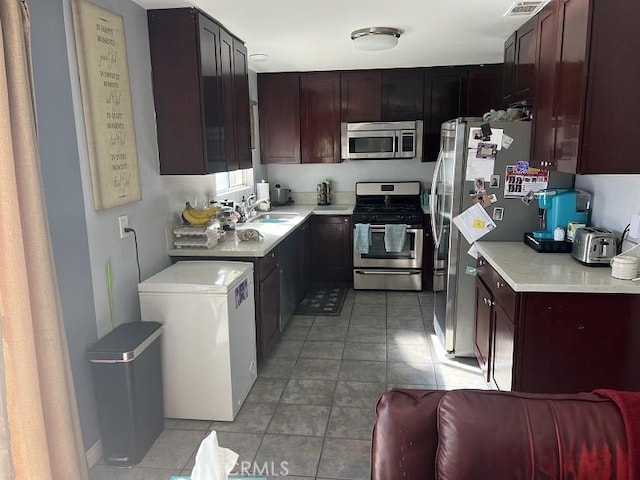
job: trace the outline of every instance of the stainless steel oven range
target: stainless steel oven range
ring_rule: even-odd
[[[356,182],[356,203],[353,213],[353,225],[364,224],[369,225],[370,237],[368,244],[368,253],[357,253],[354,248],[354,289],[404,290],[422,290],[423,242],[423,213],[420,202],[420,181],[407,181],[405,182]],[[404,241],[401,250],[392,252],[385,249],[385,228],[387,224],[404,225]]]

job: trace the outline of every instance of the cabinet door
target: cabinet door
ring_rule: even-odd
[[[640,36],[631,32],[636,32],[640,11],[640,2],[615,1],[591,2],[592,15],[591,40],[589,59],[589,70],[584,131],[579,163],[579,173],[588,174],[640,174],[640,144],[637,140],[638,133],[637,118],[640,111],[640,96],[637,92],[640,81],[640,63],[637,58],[640,47]]]
[[[515,83],[515,91],[513,101],[523,101],[531,105],[534,101],[535,77],[535,68],[537,37],[538,18],[534,17],[517,30],[516,39]]]
[[[398,121],[423,120],[424,86],[424,74],[422,69],[403,69],[401,70],[385,70],[382,74],[382,121]]]
[[[491,294],[481,280],[476,279],[475,289],[476,293],[475,310],[475,320],[474,351],[480,367],[484,375],[486,381],[490,381],[490,376],[489,372],[492,332],[492,299]]]
[[[382,84],[382,76],[380,71],[370,70],[364,71],[345,72],[341,72],[340,76],[341,80],[341,116],[342,122],[369,122],[381,120]]]
[[[505,107],[514,102],[513,98],[515,91],[515,72],[516,50],[516,33],[514,32],[505,42],[503,60],[504,58],[503,71],[503,104]]]
[[[494,337],[493,338],[493,348],[491,372],[494,383],[497,388],[502,391],[508,391],[512,390],[512,386],[514,362],[515,329],[513,321],[507,314],[499,303],[492,303],[493,307]]]
[[[223,127],[220,132],[222,141],[224,146],[224,153],[228,172],[240,169],[236,149],[236,141],[235,132],[233,127],[235,123],[234,106],[234,56],[233,37],[222,28],[220,31],[220,61],[223,116]]]
[[[532,151],[532,164],[538,167],[553,167],[553,160],[555,156],[555,117],[554,113],[555,105],[556,52],[558,23],[558,1],[553,0],[539,13],[537,57],[536,64],[536,95],[534,109]]]
[[[555,147],[556,169],[563,172],[576,173],[584,105],[585,101],[586,73],[586,55],[589,32],[589,0],[561,0],[559,14],[559,44],[557,50],[556,106],[555,119],[556,124]]]
[[[480,117],[491,109],[499,109],[502,101],[502,88],[503,64],[492,64],[486,65],[470,66],[468,72],[468,85],[467,104],[461,115],[473,117]]]
[[[529,392],[572,393],[588,391],[598,388],[607,388],[634,391],[640,390],[640,379],[637,368],[637,353],[640,349],[640,302],[635,295],[625,295],[540,293],[525,295],[524,322],[522,336],[522,350],[519,354],[519,378],[516,384],[519,390]]]
[[[463,108],[466,104],[467,84],[467,69],[463,67],[446,67],[444,68],[430,68],[425,70],[425,103],[424,107],[425,117],[424,152],[423,161],[436,161],[440,146],[440,130],[443,122],[459,117],[463,114]]]
[[[351,283],[353,273],[351,247],[351,227],[350,216],[331,216],[320,215],[310,217],[310,230],[312,281],[319,283],[333,282],[342,284]]]
[[[261,163],[300,163],[300,116],[299,93],[299,74],[285,74],[259,74],[258,79],[260,132],[261,158]]]
[[[215,56],[211,64],[207,60],[207,97],[204,101],[212,127],[205,133],[203,123],[201,76],[199,46],[201,33],[198,21],[199,15],[195,9],[177,9],[173,10],[148,10],[148,19],[154,100],[156,113],[157,137],[161,174],[202,174],[207,172],[207,153],[205,137],[214,131],[218,120],[214,115],[217,83],[214,79],[217,74],[215,70]],[[211,35],[210,41],[205,41],[203,57],[210,59],[215,55],[215,31],[207,30]],[[210,156],[222,156],[215,148]],[[214,70],[208,71],[209,65]]]
[[[299,227],[295,233],[296,237],[296,259],[297,264],[296,279],[296,303],[302,300],[302,299],[309,289],[309,250],[310,246],[309,241],[309,226],[307,221],[301,226]]]
[[[235,152],[237,160],[238,168],[243,169],[252,168],[252,159],[250,141],[251,135],[249,93],[248,78],[247,50],[244,44],[234,37],[233,42],[233,82],[234,102],[233,106],[234,110],[235,125]]]
[[[326,73],[317,73],[301,74],[300,79],[300,102],[302,163],[337,163],[341,162],[340,139],[340,75],[336,72],[328,72]]]
[[[260,338],[262,358],[266,358],[269,353],[279,338],[280,294],[280,269],[276,266],[260,283],[260,326],[261,338]]]

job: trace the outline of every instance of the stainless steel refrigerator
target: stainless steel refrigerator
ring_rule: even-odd
[[[474,204],[470,194],[476,187],[473,179],[466,182],[471,128],[475,134],[484,122],[480,119],[467,119],[461,118],[443,123],[441,133],[441,150],[435,167],[431,195],[431,218],[434,242],[434,327],[438,338],[445,349],[456,356],[473,356],[475,292],[475,273],[476,259],[467,253],[470,247],[453,222],[453,218]],[[519,121],[515,122],[490,122],[491,129],[499,129],[514,141],[509,148],[503,148],[497,151],[494,163],[493,174],[500,176],[499,188],[491,188],[490,183],[486,178],[486,193],[495,195],[497,201],[486,208],[490,216],[496,206],[504,209],[501,221],[495,221],[497,227],[481,239],[481,241],[523,241],[523,233],[539,229],[539,219],[537,201],[528,206],[519,198],[504,198],[505,173],[507,166],[516,166],[519,161],[528,161],[530,156],[531,122]],[[552,172],[549,177],[549,187],[573,187],[574,176]]]

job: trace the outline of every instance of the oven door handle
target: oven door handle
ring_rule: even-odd
[[[382,271],[378,270],[360,270],[356,269],[354,273],[365,275],[417,275],[421,274],[421,271],[411,270],[386,270]]]
[[[384,232],[384,225],[380,226],[381,225],[371,225],[369,230],[376,232]],[[406,232],[410,234],[416,234],[420,233],[421,229],[413,228],[408,227],[410,226],[406,226]]]

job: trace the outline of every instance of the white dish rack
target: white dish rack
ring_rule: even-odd
[[[173,239],[173,246],[176,248],[204,248],[209,249],[213,248],[220,242],[224,240],[225,232],[220,231],[220,224],[217,220],[204,225],[177,225],[172,229]]]

